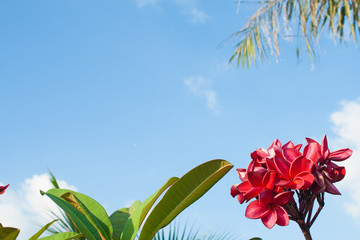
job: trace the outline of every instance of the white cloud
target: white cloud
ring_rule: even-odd
[[[19,239],[27,239],[37,232],[41,227],[43,225],[47,223],[51,220],[48,214],[48,210],[59,213],[58,207],[47,197],[41,195],[39,190],[47,191],[48,189],[52,188],[48,174],[43,174],[39,175],[34,175],[31,179],[26,179],[21,184],[19,189],[14,189],[11,184],[4,194],[0,196],[0,221],[4,226],[15,227],[20,229]],[[68,184],[64,181],[58,180],[59,187],[67,189],[77,190],[75,187]]]
[[[206,22],[211,17],[203,11],[199,9],[198,4],[199,0],[172,0],[173,4],[175,4],[180,10],[184,15],[189,16],[191,24],[192,23],[198,23],[202,24]],[[136,3],[137,7],[142,8],[148,6],[148,5],[157,6],[159,5],[160,0],[132,0]]]
[[[206,21],[211,18],[204,12],[194,7],[193,8],[186,10],[185,13],[186,15],[190,16],[190,21],[193,23],[200,23],[202,24],[206,22]]]
[[[360,219],[360,173],[359,175],[360,167],[360,98],[354,101],[343,101],[341,104],[341,110],[331,113],[331,121],[333,124],[333,130],[338,136],[335,143],[334,150],[341,148],[345,148],[349,147],[353,150],[353,154],[351,158],[341,163],[341,165],[345,166],[347,171],[345,179],[339,184],[341,189],[347,190],[347,194],[351,195],[351,200],[345,203],[345,208],[349,214]]]
[[[207,107],[217,114],[219,113],[219,105],[217,101],[216,92],[210,88],[210,81],[202,77],[198,76],[193,76],[188,78],[184,80],[185,85],[189,88],[191,92],[197,96],[205,98],[207,103]]]
[[[140,8],[144,7],[148,5],[152,5],[155,6],[157,4],[158,0],[134,0],[137,6]]]

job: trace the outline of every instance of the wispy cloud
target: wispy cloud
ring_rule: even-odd
[[[210,19],[209,15],[208,15],[204,12],[194,7],[193,7],[184,12],[186,13],[185,14],[189,16],[192,23],[199,23],[203,24],[206,23],[207,20]]]
[[[193,76],[184,80],[185,85],[189,88],[191,92],[197,96],[205,98],[207,105],[207,107],[213,111],[214,113],[219,114],[219,109],[220,107],[217,101],[217,99],[216,92],[210,88],[210,81],[200,76]]]
[[[189,17],[189,20],[191,23],[202,24],[206,23],[210,18],[211,17],[198,7],[199,3],[199,0],[172,0],[173,4],[175,4],[180,10],[180,12]],[[137,7],[142,8],[148,6],[156,6],[160,5],[160,0],[133,0],[137,6]]]
[[[50,183],[48,174],[43,174],[39,175],[34,175],[31,179],[26,179],[21,184],[19,189],[14,189],[13,185],[11,185],[4,194],[0,196],[0,221],[4,226],[15,227],[20,229],[19,239],[28,239],[40,229],[42,224],[48,223],[51,220],[48,214],[48,210],[59,213],[58,207],[47,197],[41,195],[39,190],[46,191],[52,187]],[[64,181],[58,179],[59,187],[68,189],[75,190],[77,189],[75,187],[68,184]]]
[[[338,136],[336,143],[336,145],[334,149],[338,148],[349,147],[353,149],[353,154],[351,158],[341,163],[341,164],[345,166],[347,171],[345,179],[341,182],[342,184],[341,188],[347,189],[351,197],[351,201],[345,203],[345,207],[348,213],[360,220],[360,174],[359,176],[360,167],[360,98],[354,101],[343,101],[341,104],[341,109],[332,113],[331,116],[331,121],[333,124],[333,130]]]
[[[148,5],[153,5],[153,6],[157,4],[158,0],[133,0],[139,8],[142,8]]]

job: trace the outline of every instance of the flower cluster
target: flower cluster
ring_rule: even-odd
[[[242,182],[231,187],[231,195],[237,198],[240,203],[247,202],[254,199],[247,207],[245,215],[249,218],[254,219],[260,218],[267,228],[271,228],[276,224],[283,226],[288,225],[289,219],[295,221],[303,228],[309,229],[324,205],[324,193],[336,194],[340,194],[339,190],[335,187],[334,183],[343,179],[345,175],[345,168],[336,164],[335,162],[343,161],[351,156],[353,150],[347,149],[343,149],[331,152],[328,147],[326,135],[325,135],[321,144],[310,138],[306,138],[306,145],[301,152],[302,145],[294,145],[291,141],[283,145],[276,139],[267,150],[262,148],[251,153],[251,161],[247,169],[237,169],[238,174]],[[319,208],[315,215],[312,218],[312,209],[316,198]],[[298,203],[296,203],[294,196],[298,197]]]

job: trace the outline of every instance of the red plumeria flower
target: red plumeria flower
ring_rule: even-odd
[[[230,192],[233,197],[237,197],[240,203],[247,202],[254,198],[256,199],[249,203],[245,213],[246,217],[254,219],[261,219],[264,225],[270,229],[276,224],[283,226],[288,225],[290,219],[298,223],[306,239],[312,238],[309,230],[312,225],[325,204],[324,199],[324,193],[340,194],[334,183],[340,181],[344,178],[346,173],[345,168],[334,163],[335,162],[344,161],[352,155],[352,150],[346,148],[331,152],[328,147],[327,139],[325,134],[322,140],[321,144],[310,138],[306,138],[307,143],[302,152],[300,152],[302,145],[295,145],[290,141],[284,145],[277,139],[273,142],[267,150],[262,148],[257,149],[250,155],[252,160],[246,169],[237,169],[239,177],[242,182],[232,186]],[[312,212],[316,200],[318,208],[316,212]],[[297,201],[294,200],[294,194],[296,191]]]
[[[300,156],[290,163],[285,160],[276,157],[274,161],[276,169],[279,174],[279,177],[275,183],[276,185],[293,189],[294,190],[299,190],[299,189],[303,191],[310,187],[314,181],[314,178],[311,172],[313,171],[314,167],[314,163],[310,160],[302,156]]]
[[[0,186],[0,195],[4,193],[7,188],[8,188],[9,184],[5,186]]]
[[[232,186],[231,190],[231,194],[234,198],[236,195],[240,203],[243,203],[244,201],[248,201],[253,198],[260,194],[261,190],[268,189],[272,190],[274,187],[274,181],[277,174],[273,171],[267,171],[267,169],[261,167],[257,167],[252,171],[247,173],[245,177],[241,177],[244,181],[240,184]],[[243,174],[243,168],[238,170],[240,176]]]
[[[282,206],[283,206],[290,202],[293,198],[294,192],[283,192],[276,195],[270,190],[265,190],[260,193],[259,198],[260,199],[250,202],[246,210],[245,216],[252,219],[256,219],[260,218],[265,226],[270,229],[276,224],[283,226],[287,226],[289,222],[289,218],[288,214]]]
[[[346,173],[345,168],[337,166],[337,165],[331,161],[343,161],[349,158],[352,154],[352,150],[348,148],[339,150],[332,152],[329,151],[326,134],[324,136],[321,145],[313,139],[307,138],[307,144],[304,149],[304,154],[307,158],[312,160],[316,165],[316,172],[314,173],[315,179],[313,186],[311,188],[315,195],[324,191],[333,194],[338,195],[342,194],[338,190],[333,183],[337,182],[343,179]]]

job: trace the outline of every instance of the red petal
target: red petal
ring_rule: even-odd
[[[276,206],[275,207],[276,212],[277,216],[277,220],[276,223],[277,224],[281,226],[287,226],[289,223],[289,218],[288,214],[282,207]]]
[[[247,192],[251,190],[252,188],[251,184],[247,181],[241,183],[239,184],[238,184],[237,188],[239,192]]]
[[[246,173],[246,169],[241,168],[237,168],[239,169],[236,169],[237,173],[238,173],[239,177],[241,180],[242,181],[246,181],[247,179]]]
[[[326,186],[325,192],[327,192],[331,194],[337,195],[341,195],[341,194],[337,188],[336,188],[334,184],[332,184],[329,180],[325,178]]]
[[[274,159],[267,159],[266,162],[267,169],[270,170],[277,171],[274,161]]]
[[[261,148],[262,149],[258,149],[252,153],[250,154],[252,155],[250,155],[252,159],[257,161],[261,163],[266,163],[264,162],[266,158],[268,155],[267,151],[265,149]]]
[[[249,172],[248,175],[248,180],[253,187],[261,187],[262,185],[262,181],[264,174],[261,174],[257,172]]]
[[[303,153],[303,155],[307,158],[311,160],[315,163],[317,163],[319,158],[321,157],[321,148],[319,143],[315,142],[311,142],[305,146]]]
[[[292,182],[288,180],[282,179],[277,178],[277,179],[274,180],[275,187],[276,186],[285,187],[289,187],[292,183]]]
[[[286,179],[289,179],[289,172],[290,164],[286,161],[283,159],[276,157],[275,156],[274,162],[277,170],[280,175]]]
[[[316,141],[310,138],[306,138],[306,139],[307,144],[314,143],[318,143]]]
[[[325,134],[322,140],[321,149],[321,153],[322,155],[325,154],[325,153],[328,149],[328,144],[326,134]]]
[[[263,189],[262,187],[253,187],[255,188],[251,188],[251,190],[245,193],[244,194],[244,198],[247,200],[249,200],[259,195],[260,193]]]
[[[265,207],[266,206],[270,206],[271,202],[272,203],[274,196],[275,196],[273,192],[269,190],[265,190],[261,192],[259,196],[259,203],[260,205]]]
[[[292,163],[290,167],[290,175],[291,179],[294,179],[296,176],[297,175],[302,172],[311,172],[314,166],[314,163],[308,159],[303,156],[301,156],[292,162]]]
[[[297,181],[301,182],[301,186],[299,183],[298,188],[293,188],[291,189],[297,190],[299,189],[303,191],[310,187],[314,181],[314,176],[309,172],[300,172],[302,173],[298,174],[294,180],[294,183],[297,184]]]
[[[8,188],[9,184],[5,186],[0,186],[0,195],[4,193],[7,188]]]
[[[286,148],[288,149],[284,149],[283,152],[284,156],[287,161],[292,162],[297,158],[302,155],[300,152],[295,149],[291,148]]]
[[[235,184],[237,185],[233,185],[230,190],[230,193],[232,197],[234,197],[238,195],[240,193],[238,189],[237,188],[239,184]]]
[[[341,149],[330,153],[330,154],[328,159],[334,161],[341,161],[345,160],[351,156],[353,151],[351,149],[347,148],[345,149]]]
[[[240,204],[241,204],[245,201],[245,197],[244,199],[243,194],[239,194],[238,193],[237,198]]]
[[[284,144],[285,145],[281,148],[285,149],[290,148],[294,148],[294,144],[290,141],[288,143]]]
[[[274,203],[280,206],[282,206],[288,203],[293,197],[294,192],[292,191],[286,191],[288,192],[283,192],[278,194],[274,197],[273,202]]]
[[[281,142],[277,139],[275,139],[270,146],[269,149],[275,146],[281,147]]]
[[[292,185],[290,186],[289,187],[294,190],[298,190],[304,186],[305,182],[302,178],[296,178],[292,181]]]
[[[301,151],[300,150],[302,146],[302,144],[299,144],[294,147],[294,149],[296,149],[297,151]]]
[[[266,214],[271,210],[267,207],[260,206],[259,201],[257,200],[250,202],[246,209],[245,216],[252,219],[257,219],[262,217],[266,215]]]
[[[271,210],[268,214],[261,218],[262,221],[265,226],[270,229],[274,226],[277,220],[277,215],[275,210],[273,209],[271,209]]]
[[[275,180],[277,175],[275,171],[268,171],[264,176],[262,182],[262,186],[268,189],[272,190],[274,186],[274,180]]]

